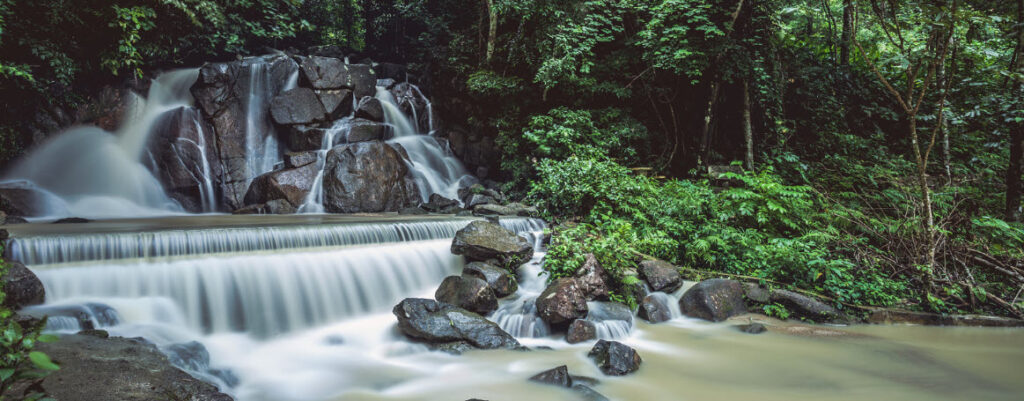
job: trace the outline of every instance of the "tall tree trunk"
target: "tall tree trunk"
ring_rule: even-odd
[[[749,84],[747,80],[743,80],[743,128],[745,144],[745,166],[748,171],[754,171],[754,162],[753,137],[751,117],[751,105],[749,91]]]
[[[498,22],[497,19],[497,11],[494,5],[494,0],[487,0],[487,4],[489,15],[489,26],[486,50],[486,62],[490,63],[495,50],[495,46]]]
[[[1022,158],[1024,151],[1024,123],[1016,123],[1011,135],[1010,144],[1010,159],[1005,181],[1006,187],[1005,219],[1009,221],[1019,221],[1021,217],[1021,211],[1022,184],[1021,180],[1022,170]],[[1011,72],[1024,73],[1024,65],[1021,61],[1021,53],[1024,49],[1024,0],[1017,0],[1017,12],[1018,16],[1017,33],[1017,54],[1010,67]],[[1019,102],[1020,96],[1024,96],[1024,79],[1018,78],[1014,90]]]
[[[927,165],[927,157],[922,155],[916,121],[917,113],[908,113],[910,135],[917,167],[917,177],[920,190],[922,194],[925,217],[926,255],[926,262],[929,269],[934,269],[936,265],[937,242],[936,233],[930,188],[928,184]],[[933,288],[932,271],[924,273],[926,287],[930,290]]]
[[[854,34],[854,9],[853,0],[843,0],[843,18],[840,48],[840,64],[843,68],[849,66],[852,39]]]
[[[709,162],[711,148],[710,144],[711,138],[710,134],[713,117],[714,105],[716,104],[720,88],[720,85],[718,81],[713,81],[711,84],[711,92],[704,115],[701,139],[700,160],[698,160],[698,165],[707,166]]]

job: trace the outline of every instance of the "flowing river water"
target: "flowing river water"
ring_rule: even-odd
[[[408,218],[394,215],[308,216],[200,216],[104,221],[75,225],[8,225],[13,238],[8,242],[7,257],[24,261],[43,279],[48,302],[23,312],[52,315],[49,330],[72,333],[86,326],[99,327],[117,336],[142,337],[158,346],[175,364],[243,401],[416,400],[462,400],[472,398],[495,400],[577,400],[581,396],[568,390],[527,382],[528,377],[564,363],[572,374],[600,379],[594,389],[615,400],[864,400],[1019,400],[1024,392],[1024,330],[893,326],[812,327],[769,320],[774,330],[758,335],[741,333],[730,326],[763,317],[745,317],[721,324],[680,317],[654,326],[636,318],[608,323],[600,335],[634,346],[644,360],[640,371],[625,377],[604,377],[586,355],[594,342],[570,345],[553,335],[530,312],[531,301],[543,286],[540,265],[544,252],[538,242],[536,258],[520,268],[521,291],[504,301],[492,318],[534,351],[475,351],[456,356],[430,350],[399,335],[391,307],[405,297],[429,298],[445,276],[460,273],[464,261],[450,253],[451,237],[472,219],[449,217]],[[543,221],[508,217],[501,224],[536,241]]]

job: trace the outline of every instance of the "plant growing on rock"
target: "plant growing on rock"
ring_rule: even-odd
[[[55,336],[39,334],[45,325],[45,320],[34,320],[26,322],[15,321],[15,313],[4,305],[5,294],[0,285],[0,400],[27,400],[36,401],[53,400],[44,394],[27,386],[28,390],[22,394],[5,394],[17,382],[38,382],[50,372],[60,369],[45,353],[33,350],[38,342],[49,342],[57,340]],[[8,268],[0,260],[0,283],[6,274]]]

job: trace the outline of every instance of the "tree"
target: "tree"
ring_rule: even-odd
[[[855,8],[853,0],[843,0],[843,16],[842,29],[840,45],[840,65],[843,67],[849,67],[850,57],[851,44],[854,39],[855,31]]]
[[[1021,217],[1021,202],[1022,184],[1021,180],[1022,170],[1022,153],[1024,153],[1024,120],[1021,116],[1015,116],[1016,120],[1012,125],[1010,139],[1010,157],[1005,181],[1006,187],[1005,219],[1009,221],[1019,221]],[[1011,97],[1019,103],[1024,95],[1024,50],[1024,0],[1017,0],[1016,48],[1009,67],[1009,75],[1014,78],[1015,83],[1013,91],[1016,95]]]

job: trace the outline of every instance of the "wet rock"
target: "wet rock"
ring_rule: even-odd
[[[522,349],[521,345],[510,335],[504,331],[496,324],[477,314],[452,305],[426,299],[407,298],[394,307],[393,314],[397,317],[399,330],[407,336],[436,346],[451,343],[463,343],[478,349]]]
[[[375,141],[384,139],[385,131],[385,125],[382,123],[361,119],[355,119],[350,122],[349,131],[345,139],[349,143],[363,142],[370,141]]]
[[[674,292],[680,288],[682,284],[682,279],[676,267],[669,263],[661,260],[645,260],[640,263],[638,269],[641,278],[645,280],[651,288],[652,291],[670,293]]]
[[[51,343],[38,343],[37,349],[43,352],[60,365],[60,369],[52,372],[40,381],[36,390],[41,390],[55,399],[66,401],[122,400],[143,401],[166,401],[169,394],[185,397],[191,401],[230,401],[231,397],[219,392],[213,385],[203,382],[172,366],[167,357],[152,345],[138,340],[119,338],[104,338],[82,335],[64,335],[59,341]],[[29,390],[26,386],[15,385],[8,394],[17,397]]]
[[[484,280],[473,277],[449,276],[444,280],[435,293],[435,297],[438,301],[453,305],[483,315],[487,315],[497,309],[497,299],[493,291]]]
[[[738,325],[734,327],[741,332],[749,334],[759,334],[763,333],[768,330],[763,324],[759,323],[749,323],[751,324]]]
[[[46,213],[44,206],[46,203],[45,194],[30,188],[7,187],[5,188],[0,188],[0,211],[2,211],[11,217],[27,217],[40,216]]]
[[[587,320],[577,319],[570,324],[567,332],[566,341],[571,344],[579,343],[596,339],[597,337],[597,331],[595,323]]]
[[[116,310],[105,304],[91,302],[82,304],[56,305],[37,305],[24,308],[19,313],[23,315],[41,319],[45,316],[49,317],[47,327],[57,330],[89,330],[114,326],[120,323],[121,319]]]
[[[610,284],[612,279],[608,274],[600,265],[593,254],[587,254],[583,265],[575,273],[576,280],[583,294],[588,300],[601,299],[607,299],[611,289]]]
[[[633,317],[632,310],[626,304],[615,302],[594,302],[588,306],[589,310],[586,320],[598,323],[608,321],[622,321],[632,325]]]
[[[475,221],[457,232],[451,247],[452,253],[465,256],[468,261],[485,261],[489,259],[497,259],[502,266],[511,267],[516,267],[530,260],[533,255],[533,247],[527,240],[504,228],[497,224],[484,221]]]
[[[567,365],[563,365],[537,374],[531,377],[529,380],[534,382],[551,385],[568,388],[572,386],[572,379],[568,372]]]
[[[614,341],[599,340],[596,345],[592,348],[588,355],[595,363],[604,374],[612,376],[621,376],[629,374],[638,370],[642,361],[638,353],[633,349],[621,343]]]
[[[357,109],[355,113],[355,117],[377,122],[384,122],[384,117],[383,106],[379,100],[373,97],[368,96],[361,99],[359,102]]]
[[[868,317],[868,322],[874,324],[911,324],[941,326],[968,326],[991,327],[1024,327],[1024,320],[995,316],[973,315],[947,315],[892,309],[875,309]]]
[[[471,194],[468,198],[466,202],[466,208],[474,209],[478,206],[480,206],[492,204],[496,204],[497,202],[495,199],[489,196],[481,194]]]
[[[474,215],[487,216],[511,216],[534,217],[540,214],[535,207],[529,207],[519,204],[501,205],[490,203],[478,204],[472,207]],[[474,195],[471,199],[471,203],[480,201],[479,199],[482,195]],[[491,198],[486,196],[483,196],[489,203]]]
[[[276,199],[264,203],[249,205],[234,211],[233,214],[240,215],[276,215],[295,214],[297,211],[297,207],[293,205],[286,200],[282,199]]]
[[[82,330],[77,333],[79,335],[90,336],[105,339],[110,337],[109,333],[105,330],[91,329],[89,330]]]
[[[182,107],[162,115],[150,135],[147,144],[147,157],[143,159],[168,194],[190,212],[204,212],[204,199],[216,198],[216,189],[221,187],[222,168],[217,153],[214,131],[203,118],[199,109],[192,107]],[[196,177],[211,177],[210,187]],[[215,194],[207,194],[212,190]]]
[[[672,318],[670,308],[668,304],[666,304],[667,297],[661,297],[653,295],[648,295],[641,301],[638,312],[639,317],[646,320],[651,323],[658,323],[670,320]]]
[[[457,206],[452,206],[441,210],[437,213],[444,214],[448,214],[463,215],[463,213],[468,213],[470,216],[472,213],[465,209],[461,207]]]
[[[301,66],[304,79],[315,89],[336,89],[347,88],[352,89],[357,97],[371,96],[375,93],[376,78],[369,65],[359,64],[346,64],[343,60],[336,58],[313,56],[302,60]]]
[[[286,125],[309,124],[316,122],[325,120],[326,116],[326,110],[313,90],[306,88],[296,88],[284,92],[277,96],[272,100],[270,110],[273,119],[277,124]]]
[[[305,152],[290,152],[285,154],[284,159],[286,168],[297,168],[306,166],[314,163],[318,160],[317,152],[307,151]]]
[[[428,211],[420,207],[408,207],[402,209],[397,212],[401,215],[425,215],[429,213]]]
[[[2,306],[15,310],[21,309],[22,307],[44,303],[45,297],[45,290],[43,285],[37,276],[20,262],[12,261],[7,261],[7,270],[0,279],[2,282],[2,289],[6,296]]]
[[[473,277],[484,281],[492,290],[497,298],[502,298],[514,294],[519,288],[514,276],[508,270],[483,262],[471,262],[464,267],[462,274],[465,277]]]
[[[323,141],[327,131],[328,130],[309,125],[296,125],[287,127],[287,139],[290,150],[299,152],[306,151],[316,151],[322,149],[323,145]]]
[[[762,304],[766,304],[772,301],[770,299],[771,292],[757,284],[751,283],[743,283],[744,295],[749,301]]]
[[[845,320],[843,315],[833,307],[824,303],[803,295],[787,290],[772,290],[770,297],[771,302],[780,304],[797,317],[801,317],[820,322],[832,322]]]
[[[325,195],[325,208],[329,213],[387,212],[400,210],[415,205],[419,198],[418,191],[408,172],[408,168],[399,152],[387,144],[380,142],[362,142],[334,147],[328,154],[323,179]]]
[[[473,195],[480,195],[489,198],[491,203],[502,203],[506,201],[505,196],[493,189],[488,188],[479,183],[466,187],[460,188],[458,192],[459,197],[470,209],[477,204],[483,204],[481,203],[475,203],[470,202]]]
[[[446,198],[444,196],[435,193],[430,195],[428,202],[422,205],[426,209],[432,212],[439,212],[445,209],[455,206],[459,205],[458,201]]]
[[[352,90],[347,89],[339,89],[335,90],[317,90],[315,91],[327,115],[328,120],[336,120],[351,114],[353,110]]]
[[[88,219],[77,217],[68,217],[66,218],[61,218],[51,223],[54,224],[77,224],[88,223],[92,221]]]
[[[608,398],[586,385],[582,384],[575,384],[571,387],[573,391],[580,395],[581,399],[584,401],[610,401]]]
[[[295,209],[302,205],[312,189],[319,170],[317,164],[308,164],[302,167],[280,170],[264,174],[254,179],[243,201],[248,205],[265,203],[275,200],[285,200]]]
[[[736,281],[724,279],[710,279],[698,283],[684,293],[679,302],[680,310],[684,315],[716,322],[741,314],[746,313],[746,307],[742,285]]]
[[[536,303],[539,317],[550,325],[563,327],[574,320],[584,318],[588,315],[587,298],[575,278],[565,277],[557,280],[548,286],[538,297]]]
[[[0,223],[1,224],[9,225],[16,224],[25,224],[29,222],[25,219],[25,218],[17,216],[6,216],[4,219],[3,223]]]

